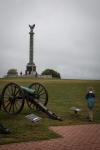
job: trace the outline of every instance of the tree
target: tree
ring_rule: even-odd
[[[51,69],[47,69],[45,70],[40,74],[45,75],[52,75],[53,78],[61,78],[60,73],[58,73],[58,72]]]
[[[8,69],[7,75],[18,75],[17,69],[10,69],[9,71]]]

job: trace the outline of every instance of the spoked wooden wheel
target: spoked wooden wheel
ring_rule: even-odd
[[[45,106],[47,105],[48,101],[48,93],[45,87],[43,87],[45,86],[40,83],[36,82],[32,84],[28,87],[30,88],[36,91],[36,92],[38,96],[37,95],[37,100],[40,102]],[[34,109],[35,107],[35,106],[32,102],[32,100],[30,100],[28,101],[27,99],[27,103],[30,109]]]
[[[11,82],[12,83],[8,83],[4,88],[2,92],[2,104],[5,111],[10,114],[15,115],[19,113],[20,113],[23,108],[24,104],[24,95],[23,91],[19,85],[15,83]]]

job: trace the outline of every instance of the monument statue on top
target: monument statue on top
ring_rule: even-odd
[[[34,36],[35,32],[34,34],[33,30],[35,26],[35,24],[31,25],[33,26],[29,25],[30,29],[30,33],[29,31],[30,37],[30,42],[29,55],[29,62],[26,67],[26,72],[28,72],[30,74],[36,74],[36,67],[34,62],[33,61],[34,47]]]
[[[34,23],[31,27],[31,25],[28,26],[32,29],[34,29],[35,25]]]
[[[30,33],[31,31],[32,33],[35,26],[35,24],[32,25],[34,26],[29,25],[30,29]]]

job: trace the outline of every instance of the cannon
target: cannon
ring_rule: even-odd
[[[40,83],[36,82],[31,84],[28,88],[23,86],[21,86],[14,82],[11,82],[9,83],[3,88],[1,98],[2,96],[2,105],[5,111],[6,112],[13,115],[16,115],[21,112],[24,106],[25,101],[26,99],[26,102],[29,108],[34,110],[36,107],[37,111],[38,109],[46,114],[52,119],[58,120],[62,121],[62,119],[49,110],[46,106],[48,102],[48,93],[44,85]]]

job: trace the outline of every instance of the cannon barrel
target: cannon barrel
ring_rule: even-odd
[[[30,95],[34,96],[36,93],[36,91],[32,89],[26,88],[28,87],[20,86],[22,89],[23,90],[30,94]]]

